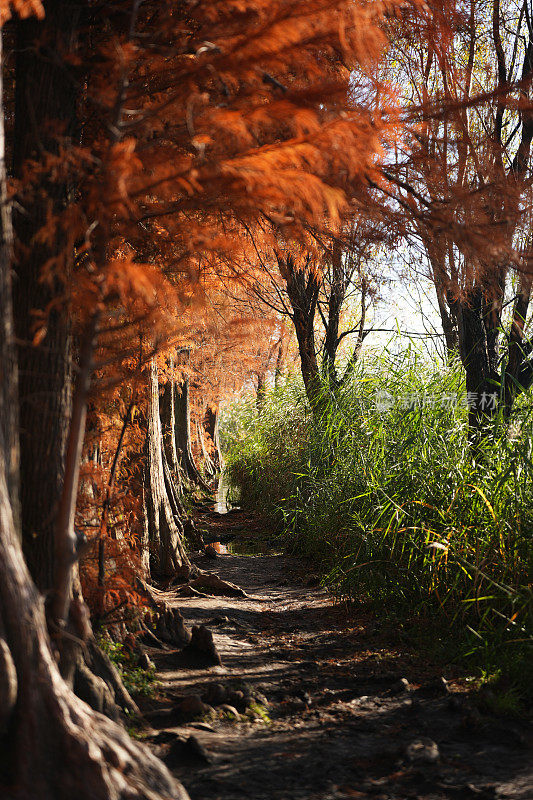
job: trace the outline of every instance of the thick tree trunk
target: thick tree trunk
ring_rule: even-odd
[[[0,672],[2,760],[0,770],[0,795],[7,800],[73,800],[133,800],[187,798],[186,792],[174,780],[164,765],[143,746],[133,741],[121,726],[95,712],[73,694],[61,678],[49,647],[42,599],[31,581],[15,531],[5,479],[5,446],[0,442],[0,657],[3,663]]]
[[[192,452],[190,426],[189,378],[184,378],[179,384],[175,384],[175,442],[179,461],[183,470],[190,482],[207,492],[211,492],[211,489],[201,476],[194,459]]]
[[[311,408],[316,412],[320,407],[321,385],[314,341],[314,330],[309,318],[306,317],[300,313],[295,313],[294,320],[299,352],[302,375],[306,392]]]
[[[33,346],[33,311],[45,309],[62,288],[40,283],[42,265],[55,253],[34,242],[35,233],[46,223],[47,202],[51,199],[58,210],[67,202],[68,186],[43,180],[44,184],[14,217],[15,231],[18,239],[16,277],[14,287],[16,332],[19,342],[19,369],[22,533],[24,551],[32,576],[41,590],[46,591],[52,586],[54,578],[54,522],[63,484],[65,455],[71,406],[71,338],[66,314],[56,310],[51,312],[47,321],[47,333],[41,344]],[[26,20],[17,22],[17,42],[14,147],[14,174],[20,177],[27,158],[41,158],[48,152],[57,153],[59,125],[63,142],[76,136],[77,83],[71,79],[72,66],[66,63],[66,56],[74,49],[81,6],[77,3],[46,0],[44,21]]]
[[[77,541],[73,525],[88,390],[91,377],[91,358],[98,317],[82,343],[76,403],[72,404],[72,339],[66,310],[60,310],[65,289],[59,282],[52,285],[41,281],[43,265],[62,250],[63,241],[46,247],[35,240],[50,211],[60,212],[68,202],[73,187],[62,181],[51,180],[44,173],[39,185],[29,191],[14,219],[17,238],[17,266],[14,287],[17,338],[19,342],[20,480],[22,541],[27,564],[38,588],[44,593],[54,592],[47,617],[61,653],[61,669],[71,683],[82,660],[80,647],[73,637],[59,635],[63,626],[70,627],[77,612],[86,613],[79,583],[73,575],[72,564],[76,557]],[[83,80],[73,73],[71,55],[75,55],[82,4],[69,0],[45,0],[44,20],[31,19],[17,22],[17,42],[13,168],[16,176],[21,178],[27,159],[45,160],[47,153],[57,154],[60,140],[64,147],[79,139],[77,108]],[[40,344],[33,345],[34,310],[42,311],[59,299],[59,307],[49,313],[46,322],[46,335]],[[65,273],[67,278],[71,254],[65,245]]]
[[[147,449],[145,483],[145,503],[146,529],[149,545],[151,571],[160,576],[171,576],[188,560],[182,544],[182,528],[179,516],[179,510],[176,506],[176,497],[172,495],[171,479],[164,450],[161,424],[158,374],[156,360],[152,359],[149,372],[150,388],[150,396],[147,425]]]
[[[213,455],[210,457],[217,473],[221,472],[222,464],[222,457],[220,448],[219,427],[219,414],[217,405],[208,405],[204,417],[204,428],[210,438],[213,445]]]
[[[203,461],[204,474],[207,475],[210,480],[214,479],[217,473],[214,463],[207,449],[205,441],[203,425],[198,421],[196,424],[196,432],[201,454]]]
[[[267,389],[266,382],[266,372],[257,372],[256,375],[257,380],[256,397],[256,407],[258,412],[261,413],[263,410],[265,405]]]
[[[0,394],[0,435],[4,443],[6,461],[5,466],[8,494],[17,532],[20,533],[19,487],[18,398],[16,359],[16,352],[14,344],[13,318],[11,312],[13,235],[11,219],[11,211],[7,199],[3,103],[0,103],[0,310],[4,310],[0,314],[0,386],[4,387]],[[2,96],[2,77],[0,73],[0,101]],[[0,35],[0,55],[1,51],[1,33]]]
[[[466,374],[466,387],[469,412],[469,425],[472,432],[478,434],[490,420],[495,412],[496,408],[490,399],[498,390],[498,376],[491,367],[491,356],[489,350],[490,339],[487,334],[484,297],[482,288],[478,286],[470,291],[465,301],[461,302],[458,319],[459,327],[459,341],[461,358]]]
[[[176,439],[175,434],[176,420],[175,397],[176,399],[175,382],[171,377],[165,384],[160,395],[160,415],[162,430],[163,444],[163,448],[169,470],[173,480],[177,496],[181,498],[184,488],[187,478],[182,468],[176,446]],[[185,516],[182,508],[179,515]],[[170,366],[173,367],[172,361]]]
[[[525,328],[529,307],[533,282],[530,276],[521,276],[513,311],[504,382],[504,410],[507,417],[510,415],[515,397],[522,391],[527,390],[533,382],[533,364],[530,358],[532,350],[530,342],[525,339]]]
[[[302,376],[308,400],[314,413],[318,413],[322,409],[321,398],[321,383],[315,347],[314,325],[320,286],[320,279],[316,272],[310,268],[308,258],[303,266],[296,263],[293,257],[290,255],[283,259],[278,257],[281,275],[286,279],[287,293],[293,312],[291,316],[297,338],[300,358]]]

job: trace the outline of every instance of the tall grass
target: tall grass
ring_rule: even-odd
[[[499,419],[474,456],[468,444],[467,415],[462,374],[459,367],[439,368],[410,350],[401,355],[367,358],[350,384],[328,399],[320,416],[312,418],[300,382],[293,377],[270,395],[260,414],[252,402],[235,406],[225,415],[224,430],[228,479],[240,491],[241,503],[271,518],[280,528],[286,549],[311,556],[339,596],[371,600],[389,613],[419,618],[448,630],[449,641],[460,640],[464,651],[487,668],[500,664],[523,671],[524,657],[531,659],[533,638],[533,512],[532,413],[530,397],[524,396],[510,429]]]

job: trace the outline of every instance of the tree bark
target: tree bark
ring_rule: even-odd
[[[260,371],[256,373],[257,382],[256,395],[256,407],[258,412],[261,413],[264,409],[266,398],[267,391],[266,380],[266,371]]]
[[[217,469],[212,458],[207,449],[204,436],[204,426],[198,421],[196,424],[197,439],[199,444],[203,462],[204,474],[206,474],[210,480],[214,479],[217,474]]]
[[[475,286],[468,294],[464,301],[460,302],[458,322],[460,353],[466,376],[466,387],[469,412],[469,428],[475,434],[479,434],[494,414],[495,409],[482,398],[498,391],[499,376],[491,369],[491,358],[489,350],[489,344],[490,340],[487,334],[485,310],[485,300],[483,290],[480,286]]]
[[[7,198],[5,154],[5,136],[3,103],[0,103],[0,309],[5,310],[0,315],[0,385],[4,387],[4,391],[0,393],[0,434],[4,443],[6,461],[5,466],[8,493],[16,530],[20,534],[19,481],[18,406],[18,387],[16,363],[17,356],[14,344],[14,323],[11,309],[12,283],[13,235],[10,207]],[[2,90],[2,77],[0,73],[0,98]],[[0,55],[2,41],[0,36]]]
[[[145,481],[145,502],[146,530],[150,555],[150,570],[160,576],[171,576],[188,560],[182,544],[182,528],[175,502],[175,498],[169,497],[169,477],[165,470],[166,458],[164,451],[160,413],[159,386],[156,360],[152,358],[149,371],[150,393],[147,426],[147,449]]]
[[[530,276],[521,275],[514,307],[510,333],[504,382],[504,410],[507,417],[510,415],[514,399],[520,392],[528,389],[533,381],[533,368],[530,358],[532,349],[530,343],[525,341],[525,325],[528,313],[533,282]]]
[[[214,448],[213,454],[211,457],[213,464],[217,473],[221,471],[222,465],[222,457],[220,448],[219,427],[219,414],[217,405],[208,405],[204,417],[204,428],[211,440]]]
[[[317,359],[316,355],[314,325],[320,286],[320,279],[316,272],[309,268],[309,259],[306,260],[305,266],[297,265],[292,256],[288,255],[285,259],[278,258],[281,274],[286,279],[287,293],[292,310],[292,319],[298,343],[302,376],[306,392],[311,408],[315,412],[320,411],[321,383]]]
[[[161,421],[164,453],[166,457],[167,464],[174,482],[177,495],[181,496],[183,492],[186,476],[182,468],[176,446],[176,438],[175,434],[176,420],[176,401],[175,381],[170,377],[165,384],[160,395],[160,417]],[[171,358],[170,365],[172,371],[174,365]]]
[[[281,382],[282,377],[285,364],[286,352],[286,336],[284,323],[282,323],[282,328],[279,342],[274,375],[274,384],[275,388],[278,388]]]
[[[67,201],[69,186],[44,179],[31,198],[24,199],[24,208],[13,216],[18,243],[16,273],[14,288],[16,334],[19,342],[19,372],[22,530],[24,552],[32,575],[41,591],[49,590],[54,580],[54,521],[63,485],[65,456],[71,407],[71,369],[72,345],[68,320],[65,311],[55,310],[48,315],[46,337],[39,345],[33,346],[33,310],[44,310],[62,290],[58,285],[51,286],[40,282],[42,266],[54,254],[47,247],[34,242],[35,235],[46,222],[47,202],[50,198],[58,211]],[[17,22],[17,43],[13,167],[15,176],[21,178],[26,160],[58,152],[58,131],[52,125],[61,125],[61,138],[67,141],[77,137],[77,111],[78,93],[72,80],[72,66],[66,63],[66,56],[75,48],[81,5],[76,3],[46,0],[44,20],[26,20]]]
[[[179,461],[186,476],[192,483],[207,492],[211,493],[211,489],[201,476],[196,464],[192,453],[190,425],[189,382],[188,377],[184,377],[180,383],[174,385],[175,397],[175,443]]]

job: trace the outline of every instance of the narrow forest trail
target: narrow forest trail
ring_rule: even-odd
[[[533,799],[533,730],[520,721],[482,714],[458,684],[442,682],[438,669],[388,645],[375,620],[351,615],[326,592],[306,584],[313,582],[298,561],[281,555],[224,555],[210,562],[200,555],[201,566],[245,589],[248,598],[207,597],[181,598],[168,591],[165,601],[179,608],[188,624],[206,624],[212,631],[223,664],[205,669],[181,668],[175,651],[149,651],[156,662],[164,696],[149,715],[156,732],[148,740],[186,786],[192,800],[327,800],[350,798],[444,800],[507,798]],[[212,709],[197,708],[200,697],[211,702]]]

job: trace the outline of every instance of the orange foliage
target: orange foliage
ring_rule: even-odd
[[[383,23],[424,5],[416,0],[215,0],[209,3],[144,2],[139,7],[119,0],[110,11],[96,11],[90,32],[69,57],[72,63],[86,67],[87,83],[81,102],[83,145],[63,141],[58,127],[59,151],[27,164],[25,178],[14,188],[21,203],[45,183],[76,187],[68,204],[58,212],[50,198],[46,223],[36,238],[54,254],[43,268],[42,280],[62,288],[51,305],[68,307],[75,331],[81,334],[90,320],[97,319],[97,362],[78,509],[78,525],[94,537],[99,530],[111,467],[127,409],[132,405],[132,422],[127,425],[115,486],[110,495],[108,531],[116,570],[106,584],[105,606],[126,596],[135,567],[132,544],[139,533],[143,439],[142,419],[147,400],[144,368],[153,355],[176,347],[190,349],[188,369],[195,395],[194,414],[201,421],[207,402],[215,403],[264,367],[264,358],[282,334],[278,313],[250,307],[250,284],[265,270],[256,243],[260,236],[262,251],[290,242],[310,245],[310,231],[332,233],[372,184],[381,184],[380,160],[385,149],[395,145],[402,130],[395,91],[378,81],[374,68],[386,43]],[[94,558],[84,565],[85,596],[94,599],[95,573]],[[48,308],[36,317],[36,342],[45,338]],[[38,10],[37,3],[18,3],[13,7]]]

